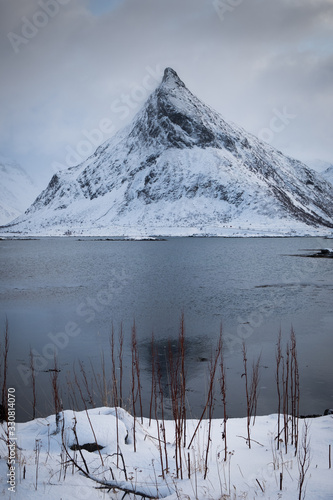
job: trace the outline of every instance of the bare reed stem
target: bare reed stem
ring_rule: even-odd
[[[132,393],[132,400],[133,422],[133,440],[134,452],[136,452],[136,401],[137,397],[135,381],[136,369],[135,365],[136,361],[135,354],[135,344],[136,342],[135,323],[132,329],[132,331],[131,356],[132,354],[132,383],[131,387]]]
[[[160,365],[158,355],[156,356],[157,362],[157,371],[159,388],[160,402],[161,408],[162,428],[162,432],[164,444],[165,464],[165,468],[167,474],[169,469],[168,464],[167,444],[166,439],[165,424],[164,413],[164,400],[162,382],[162,378]],[[156,386],[155,388],[155,393],[156,391]]]
[[[31,348],[30,349],[30,366],[32,383],[33,399],[33,411],[32,418],[35,419],[36,417],[36,381],[35,372],[34,357]]]
[[[305,490],[304,492],[305,482],[305,478],[308,471],[310,467],[310,453],[309,430],[309,423],[305,419],[304,423],[303,434],[302,439],[301,446],[298,452],[297,459],[298,457],[299,477],[298,485],[299,493],[298,500],[303,500],[305,496]]]
[[[280,439],[280,425],[281,403],[281,399],[280,378],[280,368],[282,359],[281,340],[281,328],[280,328],[278,337],[276,353],[276,381],[278,400],[278,429],[277,448],[279,451]]]
[[[248,382],[247,361],[247,352],[245,342],[243,342],[242,347],[243,359],[244,369],[244,373],[245,381],[246,400],[247,408],[247,423],[248,445],[251,449],[250,432],[251,406],[250,395],[248,386]]]
[[[149,426],[151,425],[152,411],[154,396],[154,390],[156,390],[155,371],[155,349],[154,336],[154,332],[152,332],[151,345],[151,395],[150,399],[149,418]]]
[[[59,371],[58,367],[56,354],[54,354],[54,366],[51,373],[51,381],[53,398],[55,415],[56,423],[56,430],[58,433],[59,429],[60,413],[61,409],[61,401],[59,389],[59,380],[58,382]]]
[[[118,393],[117,375],[116,372],[115,351],[114,332],[114,328],[112,323],[112,331],[110,339],[109,338],[110,344],[111,353],[112,371],[112,406],[116,407],[119,406]]]
[[[223,436],[225,449],[224,457],[224,461],[227,461],[227,423],[226,400],[226,377],[224,361],[223,344],[222,324],[220,327],[220,341],[219,339],[220,345],[220,387],[222,399],[223,408],[224,422],[224,428],[222,436]]]
[[[252,367],[251,384],[249,385],[247,365],[247,352],[245,342],[243,342],[242,347],[243,356],[244,372],[243,376],[245,377],[246,403],[247,401],[247,432],[248,436],[247,439],[249,448],[251,448],[250,431],[250,427],[251,417],[253,417],[253,425],[254,425],[256,416],[258,399],[259,372],[261,355],[258,356],[257,361],[253,363]]]
[[[123,407],[123,349],[124,339],[122,322],[120,326],[119,345],[118,357],[119,361],[119,392],[120,406]]]

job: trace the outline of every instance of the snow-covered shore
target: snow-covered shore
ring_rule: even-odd
[[[47,229],[40,227],[35,227],[28,231],[15,231],[15,227],[8,227],[4,226],[0,227],[0,238],[5,239],[35,238],[50,237],[104,238],[117,238],[143,240],[149,239],[154,240],[161,238],[176,237],[221,237],[225,238],[268,237],[318,237],[333,238],[333,234],[332,229],[320,227],[311,227],[304,224],[283,225],[279,226],[269,225],[263,222],[250,228],[243,225],[236,226],[206,227],[193,226],[185,227],[148,227],[144,229],[139,229],[135,226],[113,226],[107,228],[103,226],[99,227],[96,225],[93,229],[89,228],[79,227],[72,226],[70,230],[64,226],[59,226]]]
[[[133,417],[123,409],[103,407],[80,412],[65,411],[61,414],[57,429],[55,416],[36,419],[30,422],[16,424],[15,435],[11,435],[16,451],[12,474],[16,484],[10,492],[7,460],[9,451],[4,439],[0,440],[0,494],[7,498],[28,500],[46,498],[50,500],[89,499],[122,499],[126,490],[136,490],[151,497],[173,499],[254,499],[258,498],[291,500],[298,499],[299,455],[303,451],[302,440],[305,422],[309,422],[307,447],[310,454],[309,469],[305,476],[305,500],[333,500],[333,469],[329,469],[329,445],[333,443],[333,415],[299,421],[299,437],[298,452],[295,457],[295,447],[289,443],[287,454],[282,441],[278,452],[276,439],[278,419],[277,415],[259,416],[251,427],[251,450],[246,443],[247,427],[246,418],[229,419],[227,423],[227,461],[224,460],[223,420],[213,419],[212,423],[207,478],[204,480],[205,460],[208,436],[208,421],[203,419],[189,450],[188,445],[199,420],[186,420],[186,446],[182,447],[183,479],[176,477],[174,421],[165,421],[166,445],[159,446],[158,433],[163,423],[145,419],[136,419],[136,452],[134,452],[133,429]],[[69,462],[69,454],[85,472],[85,461],[91,477],[109,484],[110,489],[97,489],[101,484],[87,477]],[[70,449],[76,442],[73,430],[75,420],[79,446],[98,443],[102,449],[94,451]],[[161,459],[168,472],[162,478]],[[1,433],[4,438],[7,426],[6,422],[2,426]],[[120,453],[117,465],[117,432]],[[128,494],[126,498],[142,498],[132,494]],[[123,490],[111,488],[115,484],[121,486]],[[280,473],[284,475],[280,491]]]

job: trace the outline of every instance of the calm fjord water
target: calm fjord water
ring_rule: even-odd
[[[9,386],[16,387],[18,420],[28,420],[32,414],[32,391],[29,376],[29,349],[33,350],[39,372],[36,379],[38,415],[46,415],[53,411],[49,370],[53,368],[53,351],[56,346],[60,372],[59,376],[64,407],[68,407],[66,376],[73,373],[74,367],[79,374],[78,360],[82,360],[90,378],[92,365],[97,372],[101,373],[101,353],[104,352],[107,368],[110,350],[109,339],[112,323],[117,335],[122,322],[124,335],[124,387],[131,369],[130,339],[132,324],[136,323],[140,357],[142,382],[147,415],[150,390],[150,338],[153,330],[161,355],[162,370],[168,342],[177,345],[180,317],[184,311],[187,343],[186,359],[188,398],[192,416],[198,416],[204,404],[208,365],[222,322],[225,341],[225,360],[227,368],[228,416],[242,416],[246,413],[241,347],[242,340],[246,339],[249,363],[261,352],[261,371],[258,413],[275,413],[277,408],[275,384],[275,346],[280,326],[285,343],[289,338],[291,325],[296,331],[301,383],[301,413],[321,413],[333,404],[332,376],[333,372],[333,259],[314,259],[297,256],[305,249],[331,247],[331,241],[317,238],[169,238],[164,241],[97,241],[92,238],[80,239],[67,237],[32,240],[0,240],[1,272],[0,295],[0,318],[3,326],[7,315],[9,323],[10,344],[9,357]],[[217,400],[216,416],[222,412]]]

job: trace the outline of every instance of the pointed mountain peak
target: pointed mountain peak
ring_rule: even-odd
[[[169,67],[167,67],[164,72],[164,75],[162,80],[162,84],[176,85],[180,86],[185,87],[185,85],[179,77],[175,70]]]

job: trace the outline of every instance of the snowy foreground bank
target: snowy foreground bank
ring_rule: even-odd
[[[333,415],[299,421],[299,437],[298,452],[295,457],[295,447],[289,443],[286,454],[284,443],[280,441],[280,451],[277,451],[277,415],[257,417],[251,428],[251,450],[246,441],[247,429],[246,418],[229,419],[227,423],[227,461],[224,461],[223,421],[218,419],[212,420],[211,439],[207,464],[207,476],[204,480],[209,421],[202,421],[188,450],[188,446],[198,424],[198,420],[186,420],[186,447],[182,447],[183,479],[176,477],[174,421],[165,421],[166,447],[163,440],[163,429],[148,419],[136,419],[136,452],[134,452],[133,429],[133,417],[121,408],[100,408],[81,412],[66,411],[62,413],[57,427],[55,415],[25,423],[16,424],[14,440],[16,447],[16,454],[12,474],[15,478],[15,492],[8,490],[8,447],[4,440],[7,424],[2,424],[0,447],[0,495],[12,499],[35,499],[46,498],[50,500],[89,499],[121,499],[127,490],[140,492],[136,497],[130,492],[125,498],[142,498],[145,494],[150,498],[187,499],[254,499],[258,498],[292,500],[299,498],[299,465],[303,458],[304,448],[303,431],[308,426],[308,437],[305,450],[310,453],[309,469],[305,473],[304,498],[311,500],[333,500],[333,468],[329,469],[329,445],[333,443]],[[168,470],[163,480],[161,472],[161,461]],[[97,489],[107,482],[109,489]],[[117,457],[117,433],[120,453]],[[96,451],[96,443],[103,448]],[[118,484],[122,490],[111,487]],[[279,489],[282,474],[282,490]],[[72,457],[79,468],[73,465]]]

